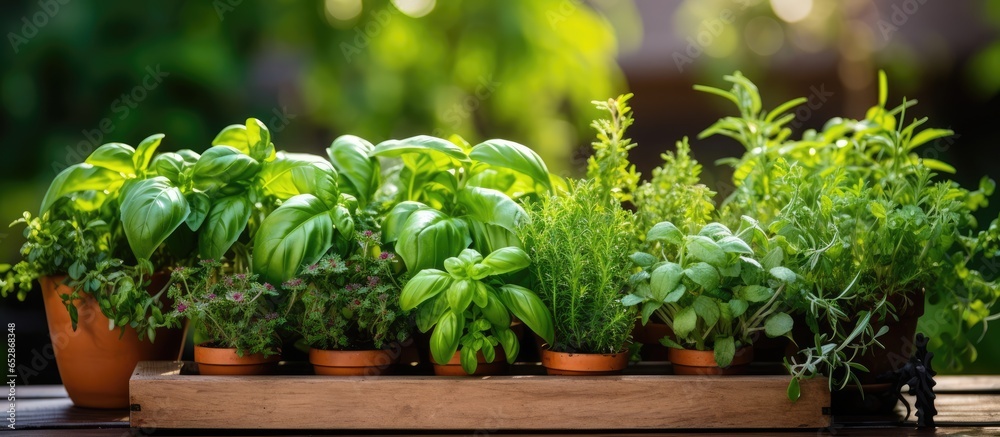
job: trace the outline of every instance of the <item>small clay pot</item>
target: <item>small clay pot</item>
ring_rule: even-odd
[[[220,348],[203,345],[195,345],[194,352],[194,360],[198,364],[199,374],[204,375],[259,375],[273,373],[280,358],[279,354],[271,355],[266,357],[262,354],[254,354],[238,356],[235,348]]]
[[[435,375],[442,376],[474,376],[497,375],[506,373],[507,369],[506,357],[502,348],[497,347],[495,350],[495,356],[492,363],[488,363],[481,351],[477,353],[477,370],[472,374],[467,374],[461,365],[461,357],[460,352],[456,352],[445,366],[434,362],[433,365]],[[431,359],[433,363],[433,356]]]
[[[668,352],[669,359],[673,365],[674,373],[678,375],[737,375],[745,373],[748,365],[753,359],[753,346],[746,346],[737,349],[730,366],[723,368],[716,363],[713,351],[705,351],[670,348]]]
[[[545,348],[542,352],[542,363],[549,375],[566,375],[589,376],[620,374],[628,366],[629,356],[627,351],[614,354],[591,354],[556,352]]]
[[[310,348],[309,355],[309,361],[313,366],[316,375],[346,376],[376,376],[389,373],[391,366],[397,362],[400,356],[399,351],[387,350],[364,350],[360,351],[340,350],[326,350]]]

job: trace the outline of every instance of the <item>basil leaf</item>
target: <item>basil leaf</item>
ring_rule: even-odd
[[[122,224],[129,244],[137,259],[149,259],[155,250],[190,214],[190,208],[182,192],[165,177],[156,177],[136,182],[123,196],[120,210],[122,217]]]
[[[513,170],[531,177],[536,183],[543,186],[547,190],[551,190],[551,186],[548,169],[542,159],[531,149],[515,142],[499,139],[491,139],[473,147],[469,155],[471,159],[497,167]]]
[[[220,260],[237,240],[247,226],[252,210],[252,206],[249,200],[243,195],[234,195],[220,198],[215,200],[210,209],[203,228],[199,236],[199,253],[202,258],[207,259]]]
[[[318,198],[310,194],[301,194],[288,200],[266,217],[260,225],[254,238],[253,256],[253,270],[266,281],[276,284],[280,284],[294,276],[301,265],[314,263],[333,245],[334,225],[330,209]]]

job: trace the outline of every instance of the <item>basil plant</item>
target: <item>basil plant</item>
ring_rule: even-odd
[[[402,161],[391,181],[386,181],[395,192],[395,205],[384,218],[382,225],[384,243],[393,244],[408,270],[415,272],[430,268],[442,268],[446,259],[470,246],[480,252],[487,253],[506,247],[520,247],[521,243],[514,233],[518,226],[530,219],[515,199],[551,192],[552,178],[540,157],[528,147],[509,141],[494,139],[472,146],[457,138],[451,141],[429,136],[418,136],[406,139],[381,142],[371,150],[370,156],[386,159],[397,158]]]
[[[484,258],[477,250],[464,249],[459,256],[444,260],[445,270],[423,269],[407,282],[400,296],[400,306],[405,311],[416,309],[416,324],[421,333],[433,329],[430,341],[430,350],[436,363],[446,363],[459,351],[461,364],[466,373],[473,374],[478,366],[477,353],[481,351],[487,362],[493,362],[496,355],[495,347],[499,345],[503,348],[508,363],[514,363],[519,351],[518,339],[510,328],[512,313],[550,344],[554,338],[554,327],[550,311],[532,291],[517,285],[503,283],[498,276],[524,269],[531,263],[528,255],[518,247],[506,247],[493,252]]]

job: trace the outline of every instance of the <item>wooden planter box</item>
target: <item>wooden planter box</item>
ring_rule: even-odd
[[[537,373],[524,375],[477,377],[401,376],[352,377],[311,376],[305,363],[281,364],[279,375],[234,377],[196,375],[197,365],[189,362],[140,362],[130,380],[131,427],[165,429],[237,429],[448,430],[638,430],[720,428],[738,429],[761,428],[821,428],[830,426],[830,394],[823,378],[801,382],[802,397],[795,404],[786,399],[787,375],[754,375],[727,377],[626,374],[619,376],[577,377],[542,375],[537,365],[513,366],[512,373]],[[649,373],[666,367],[632,366],[628,373]]]

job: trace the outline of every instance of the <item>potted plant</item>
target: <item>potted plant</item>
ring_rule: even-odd
[[[591,181],[580,181],[572,184],[569,192],[564,195],[546,197],[528,206],[531,221],[519,227],[519,235],[530,252],[532,262],[529,269],[532,286],[553,316],[555,339],[543,339],[548,343],[542,352],[542,361],[550,374],[608,374],[622,371],[628,364],[628,346],[636,308],[623,305],[621,299],[625,296],[632,267],[629,256],[635,249],[633,214],[622,208],[619,202]]]
[[[46,193],[37,217],[27,213],[13,224],[25,224],[25,243],[20,250],[25,259],[12,268],[6,265],[0,287],[4,297],[16,289],[18,298],[23,299],[36,279],[41,283],[47,320],[62,381],[76,406],[100,408],[125,408],[128,404],[128,380],[138,360],[177,360],[183,335],[179,330],[159,330],[155,328],[163,317],[166,270],[178,259],[190,256],[182,245],[164,244],[165,238],[146,241],[143,251],[137,251],[129,236],[135,229],[128,214],[145,197],[134,188],[157,178],[158,170],[151,162],[164,135],[157,134],[144,139],[137,148],[119,143],[105,144],[98,148],[82,163],[71,166],[59,173]],[[162,211],[155,210],[148,213],[148,223],[158,226]],[[183,243],[183,238],[170,242]]]
[[[977,190],[968,190],[945,178],[935,183],[935,172],[955,172],[949,165],[918,153],[920,147],[952,133],[942,129],[918,129],[927,119],[904,123],[906,110],[916,102],[908,101],[894,108],[886,108],[887,90],[885,74],[880,74],[879,102],[860,120],[833,118],[819,131],[808,130],[795,141],[786,125],[794,116],[784,113],[805,100],[795,99],[770,112],[763,111],[756,87],[738,73],[726,79],[734,84],[731,91],[701,88],[737,103],[742,117],[726,117],[701,134],[724,134],[740,141],[749,152],[732,163],[741,176],[725,208],[732,213],[760,216],[763,225],[800,250],[787,252],[786,264],[800,273],[806,286],[796,305],[811,333],[798,336],[802,352],[787,363],[794,377],[788,394],[797,396],[797,380],[821,373],[830,376],[831,388],[842,389],[851,381],[860,385],[878,383],[878,377],[906,360],[925,300],[941,310],[921,325],[937,339],[935,354],[953,365],[957,356],[974,350],[967,334],[972,327],[989,320],[991,307],[997,302],[1000,287],[988,273],[975,269],[972,263],[995,248],[997,228],[974,233],[976,222],[972,215],[993,192],[993,183],[985,178]],[[893,396],[880,406],[889,408],[896,403]]]
[[[484,257],[475,249],[465,249],[456,257],[447,258],[444,263],[446,270],[425,269],[418,272],[407,282],[400,297],[400,306],[406,311],[416,309],[417,328],[423,333],[433,329],[430,340],[430,348],[436,374],[445,376],[495,374],[503,371],[503,361],[514,363],[519,351],[519,343],[515,333],[511,330],[511,315],[515,316],[541,337],[551,341],[553,337],[552,316],[540,299],[531,291],[518,285],[503,283],[503,275],[519,271],[531,264],[528,255],[519,247],[506,247],[495,251]]]
[[[174,310],[165,315],[164,325],[177,326],[184,320],[198,320],[201,333],[207,340],[195,346],[194,358],[202,375],[247,375],[268,373],[280,358],[280,339],[276,331],[284,322],[284,318],[279,314],[277,304],[278,291],[269,284],[258,281],[256,275],[243,273],[228,273],[221,262],[210,260],[202,260],[197,267],[178,267],[172,273],[173,282],[167,295],[174,300]]]
[[[310,348],[309,357],[316,374],[370,376],[386,373],[400,357],[399,345],[408,339],[412,330],[413,322],[399,306],[401,288],[396,255],[379,249],[380,233],[367,230],[355,234],[355,251],[345,260],[335,253],[325,256],[317,262],[303,267],[299,275],[283,284],[282,288],[294,293],[290,300],[299,302],[291,317],[292,330],[299,334]]]
[[[631,277],[633,293],[621,299],[624,305],[641,307],[642,322],[647,323],[654,315],[670,327],[674,335],[659,340],[670,348],[669,357],[677,374],[742,374],[753,358],[753,337],[762,330],[769,337],[788,335],[792,328],[792,317],[783,311],[787,285],[797,282],[797,274],[780,264],[781,258],[776,255],[785,250],[779,245],[771,246],[766,234],[751,218],[745,218],[742,227],[735,233],[720,223],[711,223],[703,227],[695,234],[685,234],[670,222],[662,222],[653,226],[647,234],[646,243],[652,246],[656,255],[637,251],[631,258],[643,270]]]

